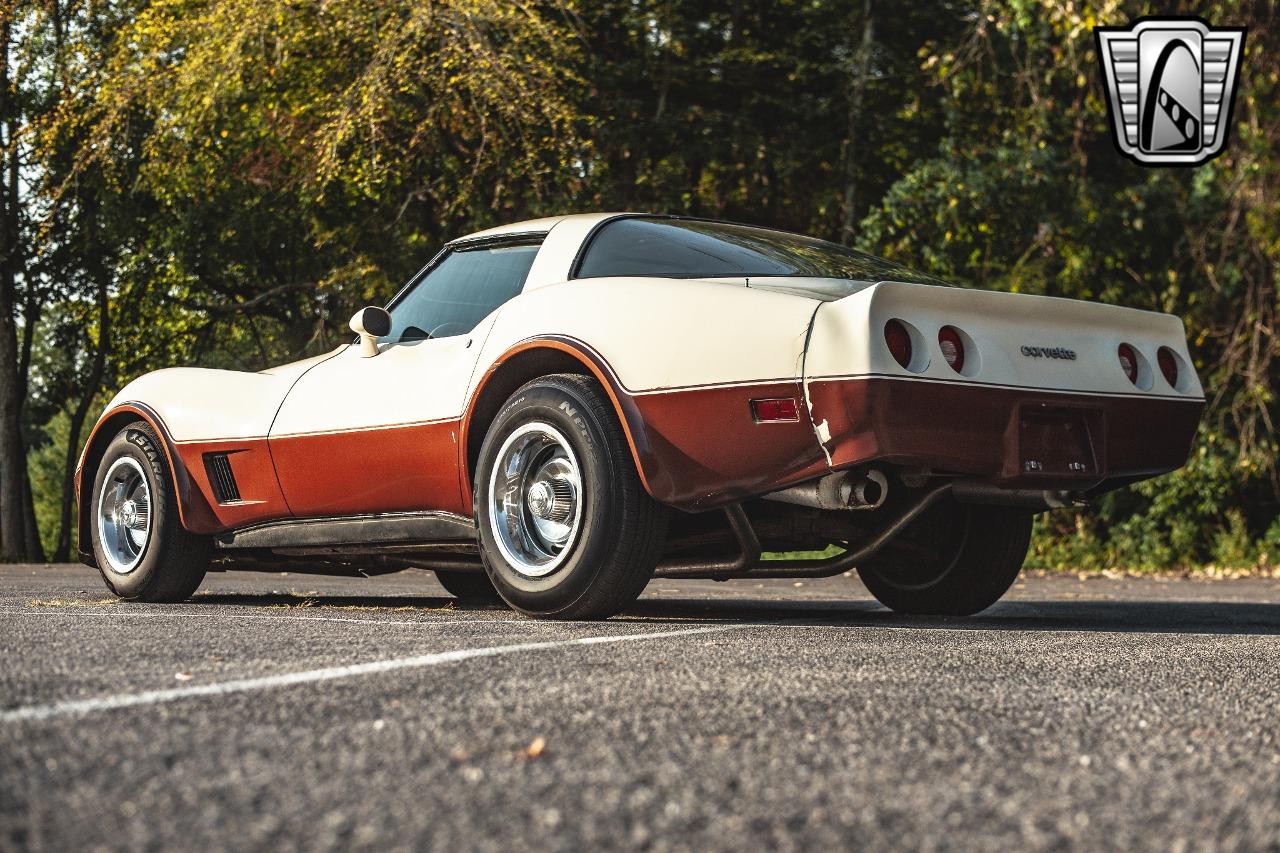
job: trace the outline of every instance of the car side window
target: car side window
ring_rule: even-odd
[[[521,291],[540,245],[540,240],[504,245],[454,249],[420,277],[390,309],[392,324],[390,333],[380,340],[396,343],[467,334],[484,318]]]

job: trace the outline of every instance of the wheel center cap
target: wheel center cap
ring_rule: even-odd
[[[555,477],[538,480],[529,487],[526,499],[530,512],[538,519],[563,525],[574,512],[574,490],[566,480]]]
[[[120,521],[127,526],[132,525],[136,522],[137,516],[137,508],[136,503],[132,500],[127,500],[121,505],[120,512]]]
[[[543,519],[550,518],[555,495],[550,485],[545,481],[538,481],[531,486],[527,495],[526,501],[530,511],[537,517]]]

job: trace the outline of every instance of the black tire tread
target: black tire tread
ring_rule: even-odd
[[[146,422],[138,421],[127,426],[113,439],[100,464],[107,467],[117,456],[113,451],[117,443],[126,442],[139,449],[148,462],[154,476],[151,486],[163,504],[165,528],[154,530],[148,548],[158,549],[143,559],[155,561],[155,570],[151,571],[144,585],[135,592],[122,592],[113,581],[113,576],[104,566],[104,561],[98,557],[99,571],[109,589],[124,600],[159,603],[174,603],[184,601],[193,595],[205,577],[212,554],[212,538],[190,533],[180,523],[173,476],[159,438]]]
[[[883,604],[896,612],[911,615],[968,616],[984,610],[997,602],[1015,582],[1022,568],[1030,543],[1033,517],[1028,513],[1014,508],[988,506],[967,506],[969,530],[952,567],[935,582],[924,588],[905,589],[891,583],[893,565],[874,560],[858,568],[860,578],[871,593]]]
[[[579,402],[599,428],[604,438],[603,450],[609,469],[609,480],[617,492],[619,512],[614,529],[615,537],[609,558],[604,561],[594,582],[574,601],[554,612],[530,612],[509,601],[520,612],[541,617],[569,620],[591,620],[607,618],[618,613],[637,599],[651,578],[664,547],[668,521],[667,508],[653,499],[644,489],[634,465],[626,438],[612,405],[601,386],[591,377],[575,374],[550,374],[531,381],[516,391],[494,420],[497,424],[521,396],[536,386],[556,388]],[[475,494],[483,493],[478,482]]]

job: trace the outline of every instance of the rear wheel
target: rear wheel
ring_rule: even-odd
[[[667,511],[643,490],[621,427],[602,388],[594,380],[578,375],[551,375],[526,384],[511,397],[492,423],[481,447],[474,486],[474,508],[486,570],[500,596],[515,609],[530,616],[569,619],[593,619],[610,617],[635,600],[651,577],[666,537]]]
[[[91,541],[96,561],[107,586],[122,599],[152,602],[177,602],[189,598],[202,582],[212,555],[211,538],[189,533],[181,524],[173,484],[174,480],[159,437],[144,421],[127,426],[111,441],[98,468],[91,497]]]
[[[1024,511],[1002,507],[967,505],[948,500],[927,511],[879,555],[857,569],[865,586],[882,604],[900,613],[919,615],[971,615],[993,605],[1012,586],[1020,571],[1030,543],[1032,516]]]
[[[453,571],[435,570],[437,580],[445,590],[455,597],[465,602],[478,603],[496,603],[502,600],[486,574],[481,572]]]

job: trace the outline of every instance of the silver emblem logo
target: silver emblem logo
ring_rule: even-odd
[[[1220,154],[1226,142],[1246,28],[1212,28],[1197,18],[1145,18],[1128,27],[1098,27],[1094,30],[1108,94],[1113,133],[1118,148],[1125,155],[1144,165],[1197,166]]]

